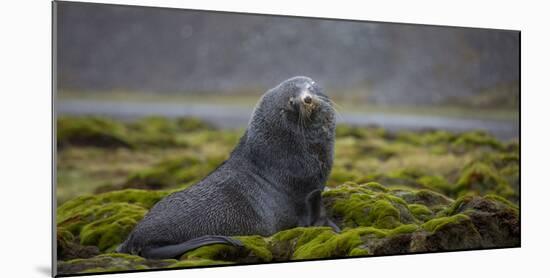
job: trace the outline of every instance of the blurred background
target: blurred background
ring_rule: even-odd
[[[257,100],[265,91],[291,76],[306,75],[317,81],[338,104],[339,121],[357,125],[377,125],[391,130],[442,129],[453,131],[483,130],[505,140],[519,137],[519,32],[510,31],[457,28],[238,14],[169,9],[59,2],[57,33],[58,37],[57,68],[58,87],[56,108],[58,115],[102,115],[123,120],[154,115],[170,117],[193,116],[201,118],[219,127],[244,127]]]

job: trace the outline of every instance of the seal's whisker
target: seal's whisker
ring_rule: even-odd
[[[328,97],[324,96],[317,96],[321,99],[328,101],[333,105],[337,106],[338,108],[342,108],[342,106],[337,103],[333,100]]]
[[[335,106],[340,106],[330,99],[326,97],[323,97],[319,96],[319,99],[324,102],[328,102],[328,103],[331,108],[335,113],[340,120],[344,121],[344,119],[340,112],[338,110]],[[332,104],[334,105],[331,105]]]
[[[302,115],[304,111],[302,110],[305,110],[301,107],[300,106],[300,110],[298,114],[298,124],[299,130],[301,134],[303,139],[303,143],[306,144],[305,129],[304,119],[303,119]]]
[[[343,119],[343,118],[339,112],[338,109],[343,109],[343,107],[342,106],[338,104],[334,101],[327,97],[320,97],[321,100],[327,102],[328,100],[328,102],[335,112],[337,112],[341,119]]]

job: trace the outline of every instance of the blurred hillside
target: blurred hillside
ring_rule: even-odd
[[[309,75],[341,98],[349,97],[373,104],[426,105],[440,104],[476,107],[505,108],[516,107],[519,100],[519,32],[506,31],[341,21],[207,12],[58,2],[58,83],[61,90],[80,91],[105,91],[122,90],[132,92],[176,93],[180,94],[201,93],[231,94],[247,92],[259,95],[266,89],[293,75]]]

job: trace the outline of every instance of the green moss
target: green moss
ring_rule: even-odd
[[[96,117],[63,117],[58,119],[56,129],[57,133],[57,146],[61,148],[69,146],[92,146],[113,148],[120,147],[124,147],[128,148],[133,147],[132,143],[126,139],[127,133],[125,127],[121,123],[110,120],[106,118]]]
[[[456,215],[445,217],[441,217],[433,219],[423,224],[421,227],[426,230],[430,232],[435,232],[437,231],[446,225],[451,224],[457,224],[461,222],[462,221],[469,220],[469,216],[462,214],[456,214]]]
[[[271,261],[272,257],[272,255],[269,249],[268,248],[268,244],[265,239],[259,236],[241,236],[239,237],[235,237],[238,239],[244,244],[246,249],[250,250],[253,254],[256,257],[263,261],[268,262],[266,261]]]
[[[334,217],[338,219],[342,219],[342,224],[347,227],[366,226],[373,226],[379,228],[393,228],[403,223],[410,223],[414,221],[412,215],[408,209],[407,204],[403,199],[393,195],[378,191],[387,191],[387,189],[382,187],[378,184],[370,183],[359,185],[352,183],[346,183],[339,186],[323,192],[323,197],[325,204],[327,204],[329,213]]]
[[[208,124],[196,118],[180,118],[173,120],[163,117],[153,116],[139,119],[139,120],[128,124],[128,128],[133,132],[130,135],[132,140],[137,144],[145,146],[155,146],[159,147],[174,146],[184,147],[189,146],[188,142],[177,135],[191,132],[206,131],[212,130],[212,127]]]
[[[500,196],[493,194],[488,194],[484,196],[484,198],[495,201],[499,202],[519,212],[519,207],[515,204],[508,200]]]
[[[416,218],[422,221],[425,221],[431,218],[434,214],[432,210],[425,206],[420,204],[411,204],[407,206],[411,212],[414,216]]]
[[[87,259],[77,259],[66,261],[58,261],[58,270],[60,274],[88,273],[101,272],[107,272],[127,270],[134,270],[154,268],[160,268],[167,267],[168,265],[176,263],[176,260],[160,260],[148,261],[141,257],[132,255],[115,253],[106,253],[108,254],[103,254]]]
[[[331,231],[331,228],[327,227],[299,227],[291,229],[282,231],[277,233],[271,237],[271,242],[274,243],[293,241],[293,247],[299,247],[304,244],[310,241],[317,236],[322,233],[327,231]]]
[[[132,173],[122,187],[127,188],[161,189],[179,187],[196,183],[202,179],[217,167],[225,160],[225,156],[207,157],[200,159],[189,156],[162,161],[150,168]]]
[[[332,234],[332,229],[328,227],[298,227],[291,229],[282,231],[277,233],[270,238],[269,243],[269,248],[273,255],[273,259],[276,261],[286,261],[292,258],[294,252],[297,249],[311,241],[320,235],[327,232]]]
[[[234,237],[240,241],[245,247],[241,248],[226,244],[216,244],[204,246],[188,252],[183,255],[181,259],[199,259],[217,261],[260,261],[267,262],[272,260],[272,254],[268,247],[267,240],[259,236],[241,236],[239,237]]]
[[[421,178],[425,177],[426,173],[425,172],[415,168],[406,168],[392,171],[381,177],[379,181],[384,184],[390,186],[402,185],[414,187],[419,187],[421,186],[418,181]]]
[[[334,256],[344,256],[354,247],[361,243],[359,236],[355,236],[348,232],[344,235],[336,235],[331,231],[324,231],[308,243],[301,246],[294,252],[292,259],[297,260],[303,259],[326,258]]]
[[[102,251],[112,251],[124,240],[138,222],[145,214],[150,207],[168,193],[165,192],[134,190],[125,190],[106,193],[93,196],[82,196],[67,202],[57,209],[57,223],[58,227],[70,231],[73,235],[78,236],[82,245],[93,245],[98,247]]]
[[[368,216],[367,221],[375,224],[372,226],[383,228],[391,228],[396,226],[400,224],[399,220],[400,216],[399,210],[395,208],[393,204],[386,200],[379,200],[374,203],[371,211]]]
[[[453,141],[452,146],[455,150],[461,151],[465,151],[470,150],[476,148],[485,147],[489,147],[498,150],[503,149],[503,145],[496,139],[492,136],[486,132],[480,131],[474,131],[468,132],[463,133],[457,138]]]
[[[468,193],[474,193],[481,195],[490,193],[497,194],[506,198],[511,198],[516,196],[516,193],[504,178],[499,175],[496,169],[491,166],[481,162],[477,162],[469,165],[464,168],[457,183],[456,194],[461,195]]]
[[[114,203],[99,208],[94,212],[89,211],[97,208],[92,207],[86,212],[82,213],[82,217],[87,217],[91,214],[95,214],[96,220],[83,226],[80,232],[80,243],[83,245],[95,245],[102,251],[114,251],[118,245],[122,243],[130,233],[135,226],[143,217],[147,211],[141,207],[128,204]]]
[[[412,233],[418,230],[418,226],[414,224],[404,224],[406,225],[401,225],[393,229],[384,230],[385,236],[386,237],[390,237],[403,234],[407,234]]]
[[[181,259],[197,259],[218,260],[225,261],[225,260],[229,261],[238,259],[240,255],[239,249],[231,245],[225,244],[214,244],[212,245],[207,245],[188,252],[183,255]]]
[[[336,128],[336,137],[346,137],[363,138],[367,137],[367,133],[364,129],[344,124],[338,124]]]
[[[447,144],[456,138],[456,135],[447,131],[439,130],[434,131],[418,132],[406,131],[398,132],[396,135],[398,141],[405,142],[411,144],[422,146],[432,145],[439,144]]]
[[[349,252],[349,256],[352,257],[358,257],[371,255],[369,249],[365,249],[357,247],[355,248],[354,248]]]
[[[84,209],[91,206],[97,205],[101,206],[102,205],[119,202],[124,203],[133,204],[148,209],[152,207],[157,202],[164,197],[169,194],[169,191],[152,191],[132,189],[126,189],[128,190],[115,191],[94,195],[84,195],[66,202],[64,204],[57,208],[57,220],[62,222],[78,213]]]
[[[402,225],[392,229],[379,229],[372,227],[362,227],[345,230],[340,235],[328,230],[319,234],[313,239],[298,248],[295,252],[292,258],[296,260],[305,259],[340,257],[354,255],[363,255],[368,254],[368,251],[360,250],[359,246],[363,244],[367,238],[383,238],[390,237],[406,233],[410,233],[415,231],[419,228],[415,225]]]
[[[396,187],[392,187],[389,193],[393,195],[398,196],[406,202],[410,211],[410,205],[415,204],[421,205],[425,206],[435,213],[436,213],[448,207],[447,206],[453,202],[453,199],[448,198],[441,194],[431,190],[421,189],[414,189],[407,187],[400,186]],[[417,219],[421,220],[425,220],[424,217],[419,218],[415,217]]]
[[[369,182],[361,185],[361,186],[373,191],[384,192],[388,192],[389,190],[389,189],[382,185],[376,182]]]
[[[167,266],[167,268],[171,268],[190,267],[208,266],[223,265],[234,264],[234,262],[222,261],[213,260],[205,259],[185,259],[187,260],[182,260],[175,263]]]
[[[72,146],[87,146],[106,147],[110,148],[115,147],[160,147],[175,146],[184,147],[188,146],[186,141],[181,139],[178,135],[183,133],[213,130],[212,127],[206,123],[196,118],[181,118],[173,120],[167,118],[154,116],[139,119],[133,122],[123,123],[106,118],[98,117],[62,117],[57,120],[57,143],[59,147]]]
[[[212,130],[213,126],[197,118],[189,117],[185,118],[179,118],[176,120],[176,124],[180,132],[189,132],[203,130]]]
[[[482,157],[480,159],[484,162],[488,164],[493,165],[498,169],[504,168],[508,166],[515,166],[519,165],[519,152],[515,152],[514,151],[510,152],[492,152],[488,154],[484,153]]]
[[[223,158],[201,160],[190,156],[186,156],[181,158],[164,160],[150,168],[132,173],[124,184],[123,188],[140,188],[151,189],[172,188],[184,184],[191,184],[196,182],[203,178],[223,161]]]
[[[449,216],[454,215],[461,211],[463,206],[468,203],[474,198],[473,194],[468,194],[462,196],[457,199],[449,206],[440,212],[438,215],[443,216]]]
[[[387,142],[380,140],[365,140],[359,144],[359,148],[357,151],[361,154],[366,154],[379,160],[384,161],[401,154],[406,151],[403,149],[406,148],[404,145],[398,143],[388,144]]]
[[[112,203],[104,205],[94,205],[83,208],[80,212],[76,213],[69,218],[58,223],[58,227],[64,227],[80,237],[80,243],[83,245],[95,245],[102,251],[111,251],[126,238],[138,221],[143,218],[147,210],[142,207],[134,205],[122,203]]]
[[[438,175],[434,175],[432,176],[423,176],[417,179],[417,182],[424,187],[433,190],[437,191],[441,193],[449,194],[452,190],[452,185],[443,177]]]
[[[358,172],[350,170],[348,170],[338,167],[334,167],[332,170],[328,180],[327,185],[331,186],[335,186],[346,182],[351,182],[356,181],[360,179],[362,175]]]

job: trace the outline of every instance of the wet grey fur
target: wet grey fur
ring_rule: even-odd
[[[334,111],[328,98],[314,81],[307,77],[294,77],[283,82],[263,95],[255,109],[246,131],[231,154],[230,158],[200,182],[184,190],[173,193],[158,202],[137,225],[124,243],[119,246],[118,251],[135,254],[150,258],[171,258],[203,245],[223,242],[239,246],[240,242],[228,236],[255,235],[269,236],[279,231],[299,226],[326,225],[337,227],[324,216],[321,201],[321,194],[332,167],[335,125]],[[308,110],[300,96],[303,92],[309,92],[313,98],[314,108]]]

